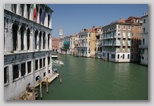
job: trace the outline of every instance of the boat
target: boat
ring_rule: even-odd
[[[58,66],[64,66],[64,63],[62,61],[58,60],[53,60],[53,65]]]
[[[52,54],[52,58],[55,59],[59,58],[58,57],[56,54]]]

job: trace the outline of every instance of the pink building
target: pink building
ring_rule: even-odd
[[[54,38],[53,36],[52,41],[52,50],[53,52],[57,52],[59,49],[59,39],[58,38]]]

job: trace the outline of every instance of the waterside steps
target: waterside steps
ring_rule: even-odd
[[[33,87],[31,92],[26,91],[26,90],[22,92],[23,93],[19,96],[20,97],[15,100],[19,100],[36,100],[36,99],[38,96],[38,90],[37,89],[33,89]]]
[[[46,84],[47,88],[46,86],[46,90],[48,93],[48,84],[50,83],[59,76],[59,73],[54,73],[51,75],[49,75],[49,78],[43,77],[40,82],[38,82],[35,86],[35,87],[30,87],[31,89],[31,91],[27,91],[27,90],[24,91],[16,98],[13,100],[36,100],[38,97],[38,90],[36,87],[39,86],[40,86],[40,90],[39,91],[41,91],[40,93],[42,93],[42,87],[42,85]]]

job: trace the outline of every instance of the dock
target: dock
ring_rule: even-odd
[[[22,92],[20,96],[14,100],[36,100],[36,99],[38,96],[38,90],[35,88],[37,87],[41,84],[40,83],[39,81],[35,86],[34,89],[32,88],[34,91],[31,92],[27,92],[26,90]],[[42,78],[41,82],[42,84],[40,85],[44,84],[47,84],[52,82],[52,80],[53,82],[55,78],[56,79],[59,75],[59,73],[53,73],[51,76],[50,74],[48,80],[46,77]],[[47,88],[47,90],[48,90],[48,89]],[[34,92],[34,93],[33,94],[33,92]]]
[[[59,76],[59,73],[55,73],[51,75],[49,75],[48,82],[49,83],[50,83]],[[46,78],[44,78],[46,77],[42,78],[42,83],[45,83],[46,82]],[[40,83],[37,83],[35,86],[35,88],[39,86]]]

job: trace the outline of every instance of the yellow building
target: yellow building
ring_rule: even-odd
[[[90,57],[95,57],[96,49],[96,38],[97,28],[93,27],[89,29],[90,35]]]

